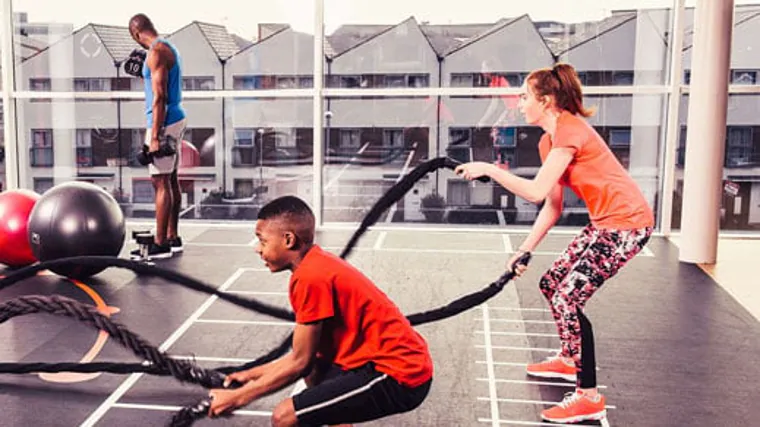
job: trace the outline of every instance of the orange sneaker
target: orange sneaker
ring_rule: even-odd
[[[558,423],[576,423],[589,420],[601,420],[606,417],[605,400],[604,396],[598,394],[595,398],[591,398],[579,391],[577,391],[566,393],[562,402],[552,408],[542,411],[541,417],[546,421]]]
[[[551,356],[542,362],[528,365],[526,370],[528,374],[535,377],[548,378],[559,378],[567,381],[574,382],[576,381],[577,369],[572,359],[558,356]]]

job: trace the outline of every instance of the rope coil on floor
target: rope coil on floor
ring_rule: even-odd
[[[139,372],[163,376],[172,376],[183,382],[191,382],[207,388],[221,388],[227,374],[265,364],[285,354],[291,347],[292,333],[278,346],[265,355],[240,366],[231,366],[208,370],[200,367],[188,360],[174,359],[161,351],[122,325],[99,312],[96,308],[62,296],[45,296],[34,295],[20,297],[0,304],[0,324],[16,316],[43,312],[74,318],[92,327],[105,331],[121,344],[147,361],[139,364],[119,363],[0,363],[0,373],[19,374],[37,372],[102,372],[123,374]],[[48,261],[23,268],[0,280],[0,290],[33,276],[52,267],[71,264],[104,267],[118,267],[130,270],[139,275],[156,276],[201,292],[214,295],[223,300],[242,307],[283,320],[294,321],[294,313],[256,300],[222,292],[214,287],[183,274],[138,262],[119,258],[95,256],[81,256]],[[429,172],[442,168],[454,169],[459,163],[451,159],[439,157],[422,163],[387,191],[375,204],[365,217],[339,256],[344,259],[349,255],[361,237],[392,205],[398,201],[421,179]],[[514,270],[503,274],[496,280],[480,291],[469,294],[438,308],[414,314],[407,317],[412,325],[420,325],[451,317],[483,303],[497,294],[515,275]],[[205,398],[198,403],[184,408],[174,415],[168,425],[173,427],[190,426],[197,420],[206,416],[210,402]],[[531,253],[525,253],[517,262],[526,265],[530,261]],[[479,181],[488,182],[487,177]]]

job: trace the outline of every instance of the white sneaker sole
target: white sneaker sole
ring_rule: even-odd
[[[145,258],[140,257],[142,256],[136,255],[130,255],[130,259],[134,261],[146,260],[149,261],[157,259],[167,259],[172,257],[173,253],[172,252],[168,252],[168,253],[149,255]]]
[[[553,379],[562,379],[569,382],[577,382],[577,376],[575,375],[555,373],[556,372],[534,372],[526,371],[527,374],[534,377]]]

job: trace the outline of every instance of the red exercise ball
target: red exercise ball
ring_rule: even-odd
[[[189,168],[196,167],[200,166],[200,154],[197,148],[190,142],[186,140],[183,140],[181,145],[180,158],[180,168]]]
[[[37,262],[28,239],[27,228],[28,221],[31,211],[41,196],[35,192],[29,190],[19,189],[17,190],[10,190],[0,193],[0,263],[10,267],[20,267],[29,265]]]

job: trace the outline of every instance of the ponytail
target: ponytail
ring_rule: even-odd
[[[566,110],[572,114],[578,114],[584,117],[590,117],[593,113],[593,109],[588,109],[583,106],[582,92],[580,80],[574,68],[570,64],[562,63],[558,63],[551,68],[547,68],[536,70],[530,73],[527,79],[528,82],[532,83],[532,88],[538,97],[549,96],[555,100],[556,107],[561,110]]]

